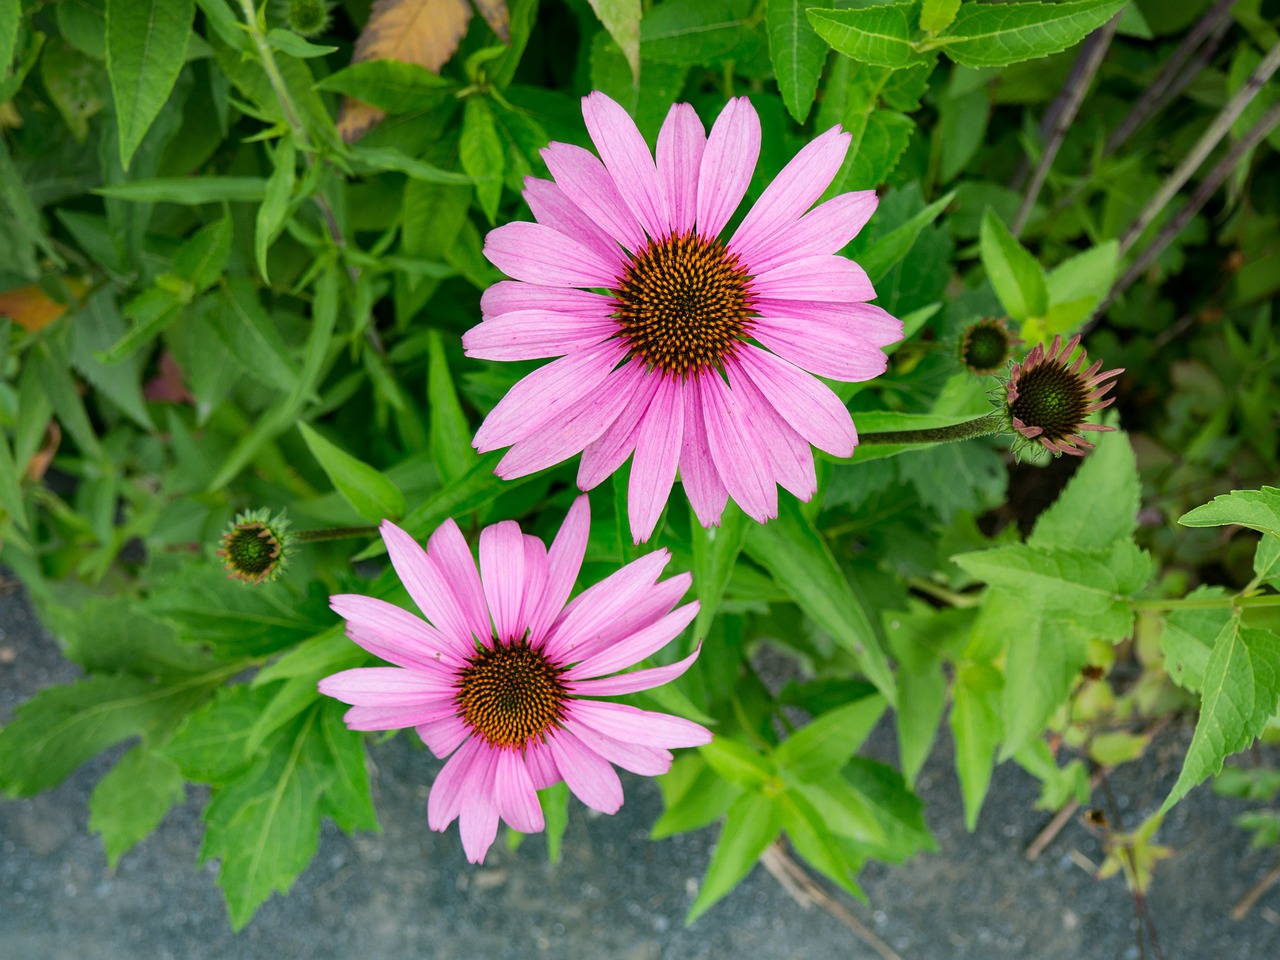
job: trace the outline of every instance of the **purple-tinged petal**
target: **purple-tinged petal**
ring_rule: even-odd
[[[443,759],[455,750],[473,731],[461,718],[455,715],[419,725],[416,730],[420,738],[437,758]]]
[[[768,249],[774,240],[794,225],[823,192],[840,170],[852,138],[838,127],[833,127],[810,142],[791,160],[763,192],[744,219],[728,245],[728,251],[739,255],[748,264],[754,256]]]
[[[410,612],[380,599],[352,594],[330,596],[330,607],[348,622],[349,636],[357,643],[376,656],[402,667],[432,669],[444,663],[456,663],[469,652],[469,646],[444,635]]]
[[[614,308],[612,298],[601,294],[564,287],[549,287],[511,280],[505,280],[495,283],[486,289],[481,298],[482,318],[489,319],[520,310],[537,310],[594,319],[608,316]]]
[[[619,275],[615,265],[592,250],[549,227],[537,223],[518,221],[499,226],[486,235],[483,252],[486,258],[511,278],[536,285],[559,287],[614,287]]]
[[[585,397],[574,407],[541,427],[534,433],[514,444],[498,465],[496,473],[504,479],[511,479],[533,473],[561,462],[582,451],[605,432],[630,405],[638,380],[624,367],[608,376],[597,390]]]
[[[609,374],[627,348],[617,341],[608,341],[597,346],[585,349],[548,364],[534,371],[515,384],[489,414],[475,435],[473,444],[481,453],[508,446],[524,438],[572,407],[596,390]]]
[[[564,780],[558,769],[550,749],[545,742],[536,742],[526,745],[524,759],[534,787],[540,790]]]
[[[767,458],[757,439],[748,434],[748,425],[742,409],[741,398],[734,394],[719,376],[710,375],[701,380],[704,419],[709,447],[717,470],[730,495],[749,516],[762,523],[777,516],[778,511],[776,486]]]
[[[450,518],[440,525],[429,538],[427,548],[429,558],[436,566],[449,589],[469,633],[468,640],[473,636],[486,644],[491,640],[491,624],[481,583],[469,545],[454,520]]]
[[[519,618],[520,629],[522,636],[539,610],[549,574],[549,561],[547,548],[540,538],[526,534],[523,539],[524,545],[524,588]]]
[[[730,365],[728,370],[733,391],[741,400],[748,430],[759,440],[758,445],[767,458],[777,483],[806,503],[816,493],[817,483],[811,446],[783,420],[739,367]]]
[[[883,374],[887,367],[887,356],[878,348],[847,330],[839,339],[830,335],[831,329],[819,330],[811,321],[769,317],[755,319],[751,334],[760,344],[804,370],[821,376],[843,381],[865,381]]]
[[[452,699],[456,692],[456,682],[445,676],[396,667],[368,667],[345,670],[321,679],[318,684],[319,692],[348,704],[370,706],[409,706],[424,705],[443,699]]]
[[[683,392],[679,381],[663,378],[636,434],[636,446],[629,483],[628,510],[633,542],[637,544],[648,540],[667,501],[674,482],[680,456],[684,423]]]
[[[784,360],[763,350],[748,346],[726,365],[738,364],[783,419],[809,443],[837,457],[846,458],[851,456],[857,443],[857,433],[848,410],[835,394],[817,379]]]
[[[816,336],[830,336],[838,342],[844,337],[851,335],[876,347],[883,347],[900,341],[903,336],[903,322],[876,305],[860,302],[836,303],[762,298],[756,301],[755,312],[762,318],[783,318],[808,324]]]
[[[645,776],[657,776],[669,771],[673,759],[669,750],[619,741],[604,735],[583,724],[572,724],[571,729],[586,747],[608,761],[633,773]]]
[[[535,833],[544,829],[545,821],[534,786],[524,760],[517,751],[510,749],[497,750],[497,764],[495,780],[495,795],[498,811],[502,819],[514,829],[523,833]]]
[[[644,249],[647,242],[643,227],[622,198],[613,178],[599,159],[583,148],[568,144],[554,142],[541,151],[541,155],[563,193],[592,220],[615,240],[634,253]],[[615,284],[611,282],[591,285],[611,287]]]
[[[548,559],[548,573],[545,587],[536,607],[529,615],[530,645],[538,646],[548,630],[561,614],[576,581],[585,552],[590,528],[590,508],[588,496],[583,495],[575,499],[550,549]]]
[[[389,521],[384,521],[380,529],[395,571],[414,601],[431,622],[461,650],[472,644],[472,629],[439,566],[413,538]]]
[[[565,194],[555,183],[526,176],[524,196],[538,222],[548,226],[591,250],[604,261],[612,265],[619,276],[625,267],[624,254],[615,241],[575,204]]]
[[[463,335],[462,342],[467,356],[496,361],[516,361],[557,357],[596,345],[617,333],[619,324],[610,317],[586,318],[535,310],[523,310],[505,313],[482,322]]]
[[[659,549],[628,564],[582,593],[569,604],[547,635],[546,650],[548,656],[556,662],[565,663],[578,659],[575,648],[590,641],[621,617],[651,589],[670,559],[667,549]]]
[[[622,704],[588,700],[574,701],[568,719],[588,726],[607,736],[621,741],[665,748],[698,746],[711,742],[712,734],[705,728],[691,721],[665,714],[648,711]]]
[[[468,772],[468,783],[465,789],[469,796],[459,811],[459,829],[465,853],[469,862],[475,864],[483,863],[486,854],[496,837],[499,817],[495,782],[499,752],[491,748],[483,752]]]
[[[665,196],[660,185],[653,158],[644,139],[632,119],[622,107],[603,93],[596,91],[583,98],[582,107],[585,123],[594,145],[626,204],[651,237],[661,238],[667,236],[669,219]]]
[[[577,478],[578,488],[585,491],[592,489],[618,469],[635,448],[641,422],[659,388],[659,378],[646,371],[642,361],[634,358],[618,371],[618,375],[627,377],[634,385],[634,394],[606,430],[584,448]]]
[[[705,527],[718,526],[729,496],[716,468],[708,444],[702,410],[702,393],[700,382],[703,376],[719,376],[713,372],[705,375],[697,375],[685,381],[684,424],[679,472],[682,484],[699,523]]]
[[[761,131],[758,115],[746,96],[729,100],[714,123],[699,167],[697,209],[697,233],[705,237],[716,237],[722,231],[746,193],[760,151]]]
[[[692,581],[691,574],[686,572],[674,576],[651,587],[610,622],[601,627],[595,635],[576,647],[567,662],[584,660],[597,656],[616,644],[651,625],[669,612],[688,591]]]
[[[630,667],[651,655],[675,639],[695,618],[699,609],[699,603],[695,601],[678,608],[628,638],[618,641],[602,652],[573,666],[563,674],[565,680],[576,680],[599,677]]]
[[[872,300],[876,295],[874,289],[864,270],[856,263],[843,257],[833,255],[804,257],[787,262],[755,277],[750,281],[752,293],[759,298],[846,303]]]
[[[445,764],[430,789],[428,797],[428,824],[431,830],[443,831],[457,818],[463,805],[473,801],[470,788],[472,767],[483,765],[491,748],[479,737],[473,737],[464,743]]]
[[[859,233],[876,209],[878,199],[874,191],[868,190],[839,195],[816,207],[745,260],[752,273],[762,273],[787,262],[812,256],[834,254],[841,250]]]
[[[608,814],[613,814],[621,807],[623,800],[622,786],[616,773],[607,761],[584,744],[567,729],[559,729],[547,741],[558,768],[570,790],[587,806]]]
[[[696,659],[700,651],[700,647],[691,654],[674,664],[639,670],[614,676],[572,682],[570,686],[573,697],[617,696],[647,690],[663,685],[683,675]]]
[[[456,714],[456,703],[451,699],[440,699],[426,704],[402,706],[353,706],[344,715],[343,719],[350,730],[383,731],[419,726],[437,721]]]
[[[519,638],[524,632],[520,618],[525,582],[525,551],[521,529],[515,521],[504,521],[483,528],[480,539],[481,580],[497,639],[506,643]]]
[[[672,234],[683,235],[692,232],[696,224],[699,170],[706,145],[706,132],[694,108],[689,103],[674,103],[670,109],[658,136],[656,156],[656,170],[666,198]]]

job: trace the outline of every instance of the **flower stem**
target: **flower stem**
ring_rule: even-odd
[[[957,441],[992,435],[1000,433],[1004,427],[1004,419],[1001,413],[995,412],[971,420],[949,426],[911,430],[871,432],[859,434],[859,444],[889,444],[900,445],[923,444]]]
[[[338,528],[330,528],[302,531],[296,531],[291,534],[292,538],[300,542],[309,542],[326,541],[353,538],[364,538],[376,536],[379,530],[377,526],[360,526],[362,527]]]
[[[1186,599],[1171,598],[1167,599],[1133,600],[1129,602],[1132,608],[1140,610],[1167,610],[1245,608],[1280,606],[1280,593],[1251,597],[1232,596]]]

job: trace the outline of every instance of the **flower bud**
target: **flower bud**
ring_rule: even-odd
[[[1088,414],[1113,404],[1115,397],[1105,397],[1123,368],[1100,372],[1102,361],[1096,361],[1086,369],[1087,355],[1083,349],[1073,364],[1070,359],[1080,340],[1078,334],[1064,344],[1061,337],[1056,335],[1047,352],[1043,344],[1036,346],[1023,361],[1013,366],[1005,386],[1007,412],[1012,430],[1022,436],[1015,443],[1014,452],[1046,450],[1057,456],[1064,454],[1082,456],[1095,445],[1084,439],[1083,433],[1089,431],[1111,431],[1113,427],[1084,422]]]
[[[222,558],[229,578],[257,584],[275,579],[284,568],[292,537],[287,533],[289,524],[284,511],[271,518],[269,509],[263,508],[240,513],[221,538],[221,547],[215,554]]]

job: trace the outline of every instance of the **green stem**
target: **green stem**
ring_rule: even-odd
[[[1004,416],[998,411],[978,418],[949,426],[911,430],[860,433],[859,444],[892,444],[896,445],[925,444],[957,441],[992,435],[1002,432],[1004,425]]]
[[[355,538],[368,538],[378,535],[379,528],[375,526],[360,526],[362,527],[339,528],[330,528],[293,532],[292,537],[300,542],[313,542]]]
[[[1185,599],[1170,598],[1166,599],[1135,600],[1129,601],[1132,608],[1140,610],[1163,610],[1245,608],[1280,606],[1280,594],[1269,594],[1253,597],[1230,596],[1224,597]]]

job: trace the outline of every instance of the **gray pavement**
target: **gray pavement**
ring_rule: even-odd
[[[467,866],[455,829],[443,835],[427,830],[425,790],[439,764],[402,737],[373,748],[375,798],[383,832],[349,837],[326,825],[317,858],[286,897],[273,897],[241,935],[232,934],[215,882],[217,867],[195,868],[204,794],[197,791],[111,873],[97,838],[87,833],[88,795],[115,755],[89,763],[59,788],[30,800],[0,801],[0,960],[138,960],[238,960],[242,958],[504,960],[547,957],[568,960],[717,960],[721,958],[874,960],[878,955],[831,915],[799,906],[762,867],[692,928],[682,924],[715,840],[715,828],[655,843],[646,836],[662,805],[654,784],[629,777],[626,804],[615,817],[594,816],[574,804],[560,865],[548,866],[543,840],[533,837],[513,852],[496,843],[483,869]],[[1032,807],[1038,787],[1012,764],[998,769],[976,833],[965,834],[948,746],[944,741],[926,767],[919,786],[942,851],[899,867],[870,866],[861,877],[871,906],[835,895],[906,960],[1137,960],[1132,901],[1119,878],[1099,882],[1079,864],[1103,859],[1099,842],[1077,822],[1068,826],[1036,863],[1027,862],[1022,851],[1048,818]],[[1230,907],[1276,863],[1277,851],[1253,851],[1231,820],[1244,807],[1201,788],[1170,814],[1160,839],[1178,852],[1159,866],[1148,904],[1168,960],[1272,960],[1280,956],[1280,886],[1274,887],[1240,924],[1229,919]],[[0,723],[10,718],[16,704],[44,685],[75,679],[76,669],[61,659],[55,641],[39,627],[20,588],[0,595]],[[1165,796],[1190,730],[1185,724],[1166,734],[1140,763],[1114,776],[1113,791],[1130,827]],[[881,729],[868,747],[873,756],[893,757],[892,732]]]

